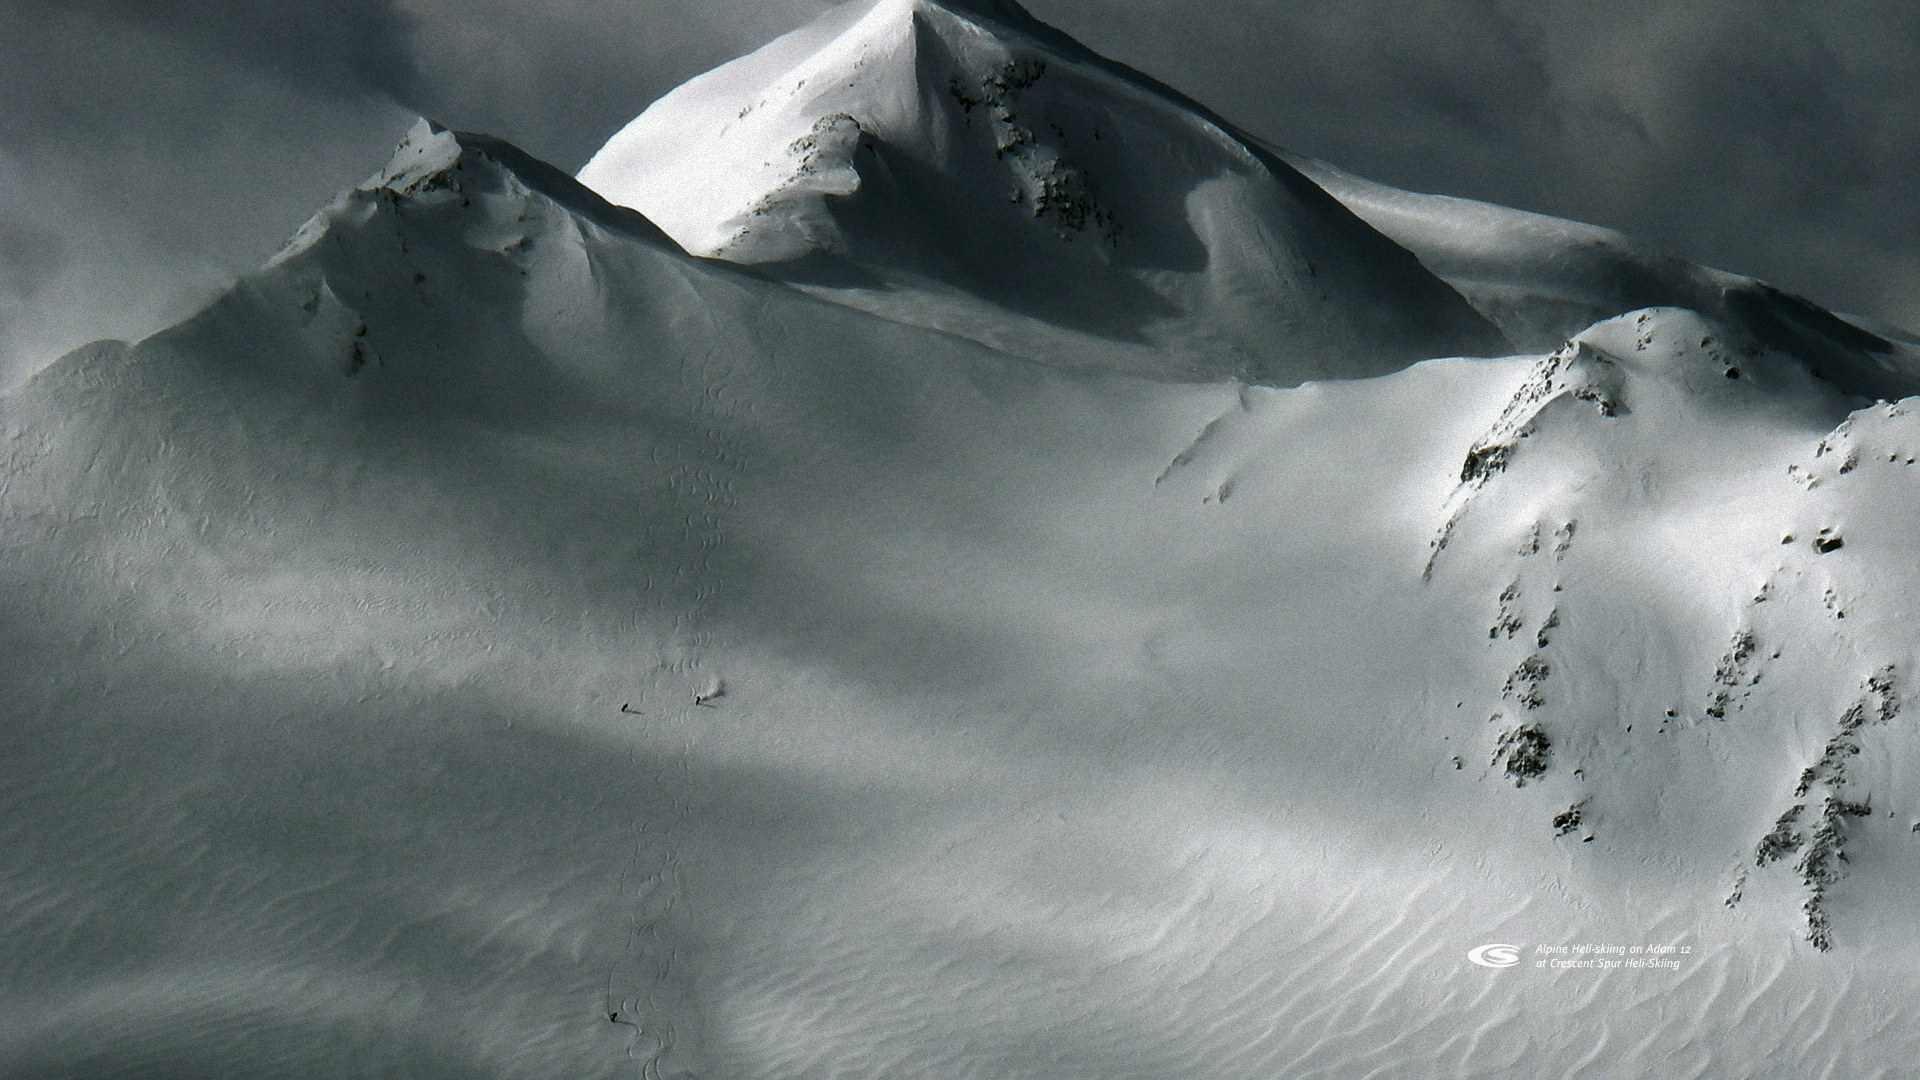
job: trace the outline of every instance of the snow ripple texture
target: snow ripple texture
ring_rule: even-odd
[[[1429,359],[1368,377],[1293,385],[1063,364],[868,310],[760,270],[688,255],[660,229],[502,143],[421,124],[390,167],[324,210],[281,255],[201,314],[144,342],[89,345],[0,402],[0,1075],[30,1077],[1317,1077],[1902,1077],[1920,1053],[1919,923],[1908,900],[1920,864],[1911,596],[1920,595],[1920,431],[1909,401],[1862,399],[1860,378],[1902,379],[1897,350],[1829,334],[1811,358],[1771,323],[1672,304],[1609,312],[1556,349],[1497,359]]]

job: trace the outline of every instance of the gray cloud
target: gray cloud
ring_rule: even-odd
[[[65,243],[57,232],[26,221],[0,221],[0,296],[30,299],[56,275],[64,260]]]
[[[453,126],[500,135],[568,170],[577,169],[609,137],[649,103],[687,79],[753,49],[835,5],[836,0],[418,0],[401,0],[419,22],[412,53],[431,84],[420,109]]]
[[[197,0],[183,4],[155,3],[150,0],[67,0],[59,6],[72,13],[120,21],[178,40],[189,53],[211,54],[255,64],[323,91],[352,94],[376,88],[402,101],[419,95],[423,90],[409,45],[416,25],[412,15],[390,0],[328,0],[324,3],[291,3],[256,0]]]
[[[0,341],[13,337],[31,310],[34,299],[56,278],[66,259],[66,243],[58,232],[19,217],[0,216]]]
[[[98,337],[140,337],[189,314],[238,273],[257,265],[304,219],[337,192],[375,170],[409,118],[387,93],[333,69],[273,61],[296,50],[249,52],[207,35],[214,27],[163,25],[154,17],[127,18],[107,4],[10,4],[0,4],[0,172],[0,235],[38,237],[34,244],[59,248],[59,262],[9,260],[15,285],[0,302],[0,386],[65,351]]]
[[[1920,10],[1897,4],[1806,5],[1777,0],[1669,0],[1597,5],[1563,0],[1272,4],[1226,0],[1201,9],[1167,0],[1032,0],[1035,13],[1077,30],[1090,45],[1162,77],[1265,137],[1387,183],[1496,201],[1622,228],[1684,256],[1768,278],[1829,305],[1920,323],[1920,122]]]
[[[1688,257],[1767,278],[1832,306],[1920,325],[1920,10],[1892,3],[1808,6],[1781,0],[1646,0],[1602,6],[1568,0],[1381,0],[1372,4],[1253,0],[1028,0],[1035,15],[1188,93],[1262,136],[1384,182],[1502,202],[1619,227]],[[255,265],[334,191],[373,171],[414,112],[504,137],[570,170],[643,106],[686,78],[758,45],[831,6],[826,0],[214,0],[182,6],[125,0],[0,0],[0,160],[14,163],[0,198],[0,236],[39,237],[63,253],[58,265],[11,256],[8,280],[37,282],[31,303],[16,286],[0,354],[0,377],[95,336],[143,334],[187,312],[233,274]]]

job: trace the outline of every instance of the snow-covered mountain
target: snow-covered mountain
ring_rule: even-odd
[[[1907,334],[1860,319],[1840,317],[1765,283],[1675,259],[1616,231],[1463,199],[1405,192],[1352,176],[1322,162],[1290,156],[1276,149],[1370,224],[1417,254],[1423,263],[1457,289],[1522,348],[1548,350],[1605,317],[1650,307],[1681,307],[1701,313],[1755,341],[1801,358],[1823,377],[1853,394],[1898,399],[1919,390],[1920,342]]]
[[[496,140],[419,125],[386,169],[315,216],[283,253],[196,317],[142,342],[89,345],[0,401],[1,1074],[25,1076],[1701,1076],[1897,1076],[1916,1055],[1920,770],[1912,728],[1920,564],[1920,433],[1911,345],[1745,279],[1664,259],[1614,233],[1478,204],[1393,191],[1278,153],[1005,5],[880,2],[852,6],[661,101],[575,180]],[[1121,228],[1111,243],[1061,217],[1045,178],[1081,174]]]
[[[615,203],[640,209],[692,253],[744,263],[895,319],[949,330],[1002,349],[1055,362],[1168,376],[1234,377],[1289,386],[1307,378],[1383,374],[1421,357],[1508,352],[1500,333],[1411,257],[1258,143],[1156,82],[1090,52],[1009,4],[940,4],[922,0],[857,2],[669,93],[614,137],[581,172],[580,180]]]

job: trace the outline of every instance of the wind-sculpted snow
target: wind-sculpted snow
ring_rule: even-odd
[[[1032,360],[1184,378],[1230,375],[1271,383],[1378,374],[1433,355],[1503,355],[1512,347],[1456,293],[1289,166],[1219,119],[1150,79],[1089,53],[1011,5],[947,6],[923,0],[870,0],[849,6],[668,94],[615,136],[579,174],[582,181],[615,203],[638,208],[694,253],[760,266],[841,302],[957,333]]]
[[[1521,347],[1549,349],[1594,323],[1641,309],[1676,306],[1701,313],[1740,336],[1804,360],[1820,376],[1850,394],[1895,399],[1920,392],[1920,350],[1907,334],[1842,318],[1760,281],[1684,262],[1612,230],[1464,199],[1407,192],[1352,176],[1323,162],[1282,154],[1371,225],[1418,255],[1423,264],[1458,290]]]
[[[649,223],[497,141],[420,126],[387,169],[322,212],[280,256],[203,313],[145,342],[90,345],[0,401],[0,1074],[39,1077],[1156,1077],[1899,1076],[1920,1050],[1913,881],[1920,864],[1913,716],[1919,430],[1908,401],[1860,406],[1801,353],[1706,312],[1656,307],[1600,322],[1544,356],[1427,360],[1378,377],[1273,386],[1047,363],[805,291],[760,269],[691,256]]]

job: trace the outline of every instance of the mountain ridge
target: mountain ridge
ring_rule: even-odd
[[[1920,391],[1920,352],[1910,339],[1858,324],[1757,279],[1705,267],[1661,253],[1645,243],[1609,229],[1461,198],[1405,192],[1356,177],[1324,162],[1275,150],[1365,219],[1410,250],[1527,350],[1551,349],[1595,323],[1645,308],[1680,307],[1698,311],[1773,347],[1802,357],[1847,393],[1866,398],[1898,399]]]
[[[1261,382],[1379,372],[1418,356],[1505,353],[1507,341],[1410,253],[1374,231],[1310,181],[1165,87],[1074,48],[1063,54],[1021,30],[910,0],[851,5],[668,94],[610,140],[578,176],[612,201],[637,206],[694,252],[754,264],[841,301],[964,334],[1012,315],[1026,320],[1029,356],[1069,364],[1128,361],[1139,371],[1171,363],[1197,377],[1238,374]],[[1003,337],[987,343],[1018,350],[1020,341]]]
[[[1627,243],[1574,260],[1592,227],[1328,181],[1449,274],[1511,288],[1512,312],[1601,311],[1628,293],[1711,308],[1652,305],[1581,326],[1551,349],[1496,357],[1339,355],[1239,366],[829,253],[752,266],[692,254],[642,215],[506,145],[422,121],[380,172],[318,213],[273,260],[184,322],[132,345],[96,343],[0,397],[0,1072],[101,1076],[1660,1076],[1680,1063],[1708,1080],[1876,1074],[1913,1059],[1920,1030],[1920,415],[1913,399],[1861,407],[1818,350],[1878,355],[1811,317],[1804,339]],[[998,45],[929,83],[972,151],[965,177],[1009,177],[993,141],[1046,114],[946,74],[1007,75]],[[1019,206],[1022,243],[1073,247],[1101,224]],[[1299,279],[1254,280],[1236,302],[1298,299]],[[850,127],[848,161],[911,192]],[[1211,203],[1227,240],[1250,220]]]

